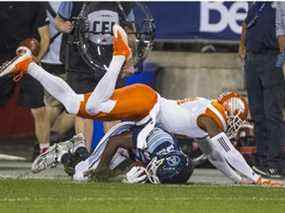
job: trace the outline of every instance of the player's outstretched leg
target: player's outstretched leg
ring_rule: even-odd
[[[126,33],[123,28],[118,25],[113,25],[113,57],[108,68],[106,73],[101,79],[89,98],[87,102],[85,107],[87,112],[92,115],[97,114],[100,110],[100,105],[104,102],[108,101],[112,95],[115,89],[116,83],[117,80],[122,67],[126,61],[128,61],[132,56],[132,52],[128,45],[128,38]]]
[[[34,62],[32,58],[31,51],[26,47],[19,47],[16,52],[22,52],[20,54],[9,62],[4,64],[0,69],[0,77],[8,74],[12,74],[16,76],[21,76],[27,73],[40,82],[43,86],[49,93],[63,104],[68,112],[72,114],[77,114],[79,110],[80,103],[83,99],[83,95],[79,95],[75,93],[72,89],[65,81],[58,77],[51,74],[46,71],[41,67]]]

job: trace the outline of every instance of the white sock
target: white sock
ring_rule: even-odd
[[[100,112],[100,105],[104,102],[108,101],[112,95],[115,89],[116,83],[120,72],[125,60],[125,56],[113,56],[108,69],[104,76],[101,79],[94,90],[93,91],[87,102],[86,106],[86,110],[91,114],[96,114]]]
[[[49,143],[41,143],[39,144],[40,148],[41,152],[43,152],[41,151],[47,148],[49,148]]]
[[[221,133],[215,136],[216,137],[211,138],[211,142],[213,143],[213,149],[222,154],[222,155],[228,163],[232,167],[246,177],[255,182],[259,179],[260,176],[255,173],[247,163],[242,156],[239,151],[237,151],[228,138],[225,133]]]
[[[46,90],[55,98],[63,104],[68,112],[72,114],[77,114],[79,110],[80,106],[80,103],[83,99],[83,95],[79,95],[75,93],[72,89],[65,81],[58,77],[51,74],[46,71],[41,67],[35,63],[32,62],[28,67],[28,74],[29,74],[34,78],[39,81]]]

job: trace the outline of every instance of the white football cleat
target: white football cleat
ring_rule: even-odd
[[[77,151],[81,148],[85,148],[86,150],[86,141],[82,133],[80,133],[76,135],[71,139],[69,140],[64,142],[58,143],[58,149],[61,154],[61,156],[66,153],[70,153],[73,154],[77,153]],[[60,162],[60,158],[59,159]]]
[[[31,50],[26,47],[20,47],[16,50],[17,56],[12,59],[11,60],[4,63],[0,66],[0,77],[10,74],[15,73],[21,72],[25,72],[22,68],[26,69],[28,65],[32,60],[32,54]]]
[[[31,169],[33,173],[38,173],[47,169],[47,168],[51,168],[56,166],[58,163],[58,151],[57,144],[54,144],[54,145],[48,148],[47,151],[41,154],[37,157],[36,158],[32,164],[32,165]]]
[[[59,143],[57,143],[47,149],[47,151],[39,155],[34,161],[31,168],[32,172],[37,173],[38,173],[45,170],[49,168],[52,168],[61,163],[62,156],[67,153],[76,154],[78,154],[80,158],[85,158],[89,156],[85,143],[85,139],[83,135],[84,134],[79,133],[81,134],[76,135],[71,139],[67,141]]]

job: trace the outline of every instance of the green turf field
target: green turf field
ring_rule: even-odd
[[[270,188],[237,186],[232,187],[228,186],[190,185],[179,186],[173,185],[129,185],[117,183],[75,183],[70,181],[46,180],[0,180],[0,212],[3,213],[25,213],[66,212],[70,213],[91,212],[95,213],[108,212],[120,212],[124,213],[131,212],[153,213],[184,212],[215,212],[219,213],[238,212],[242,213],[263,212],[269,213],[278,212],[285,213],[285,189],[274,189]]]

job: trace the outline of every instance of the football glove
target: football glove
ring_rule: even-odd
[[[145,168],[141,166],[134,166],[126,173],[126,177],[123,180],[124,183],[134,184],[137,183],[145,183],[148,179],[147,172]]]

